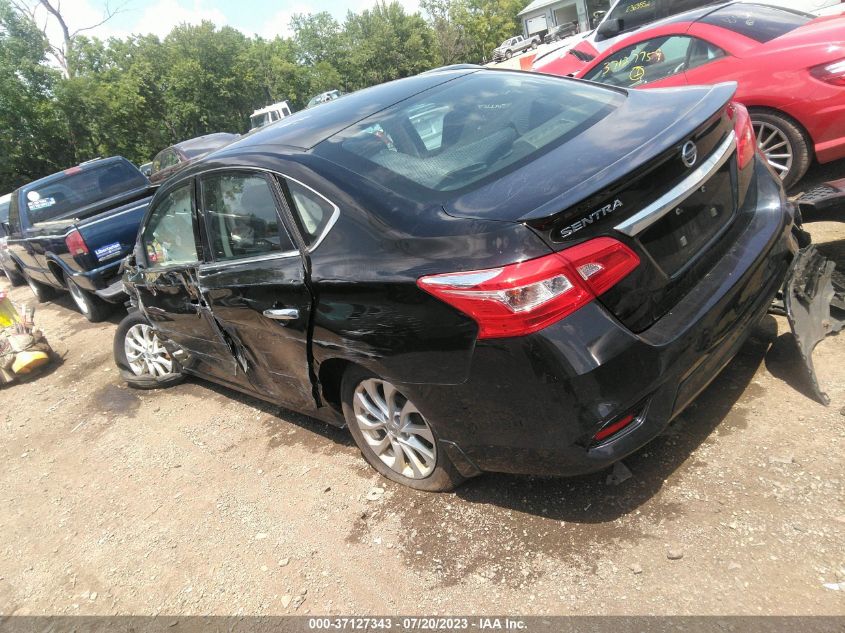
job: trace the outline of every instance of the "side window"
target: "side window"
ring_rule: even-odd
[[[225,261],[291,251],[295,248],[281,221],[274,196],[269,182],[263,175],[231,173],[204,177],[202,181],[203,203],[211,249],[216,261]]]
[[[670,77],[686,70],[692,39],[684,36],[669,36],[644,41],[624,49],[615,54],[609,56],[590,71],[584,75],[585,79],[622,87],[632,88]]]
[[[294,207],[292,210],[297,217],[306,245],[310,246],[315,243],[330,221],[334,213],[334,207],[324,198],[310,189],[294,181],[288,180],[287,184]]]
[[[198,256],[192,198],[192,185],[186,184],[172,191],[159,201],[152,213],[143,233],[142,240],[149,265],[155,267],[198,262]]]

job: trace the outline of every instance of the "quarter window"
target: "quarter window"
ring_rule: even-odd
[[[184,185],[172,191],[161,200],[153,211],[145,229],[142,238],[149,266],[165,266],[198,262],[195,225],[192,200],[191,185]]]
[[[211,249],[217,261],[225,261],[291,251],[294,247],[282,223],[277,209],[276,200],[268,180],[262,175],[225,174],[205,177],[202,182],[203,206],[206,218]]]
[[[334,207],[321,196],[310,189],[294,181],[288,181],[287,184],[294,206],[293,210],[297,217],[306,245],[310,246],[315,243],[328,224],[334,212]]]

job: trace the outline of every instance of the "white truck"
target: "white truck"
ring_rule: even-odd
[[[535,49],[540,45],[541,39],[539,35],[534,35],[528,38],[520,35],[508,39],[493,51],[492,58],[494,62],[512,59],[514,54],[522,52],[530,48]]]
[[[282,119],[291,115],[292,111],[287,101],[281,101],[257,110],[250,116],[250,129],[253,130],[264,126]]]

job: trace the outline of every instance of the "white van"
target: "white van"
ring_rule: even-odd
[[[282,119],[291,115],[292,111],[287,101],[282,101],[257,110],[250,116],[250,130],[259,128]]]

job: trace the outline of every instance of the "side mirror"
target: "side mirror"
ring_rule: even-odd
[[[624,30],[624,21],[621,19],[612,19],[604,22],[598,27],[596,39],[598,41],[609,39],[618,35]]]
[[[152,174],[152,168],[150,167],[145,167],[142,171],[143,175],[147,177],[148,179]]]

